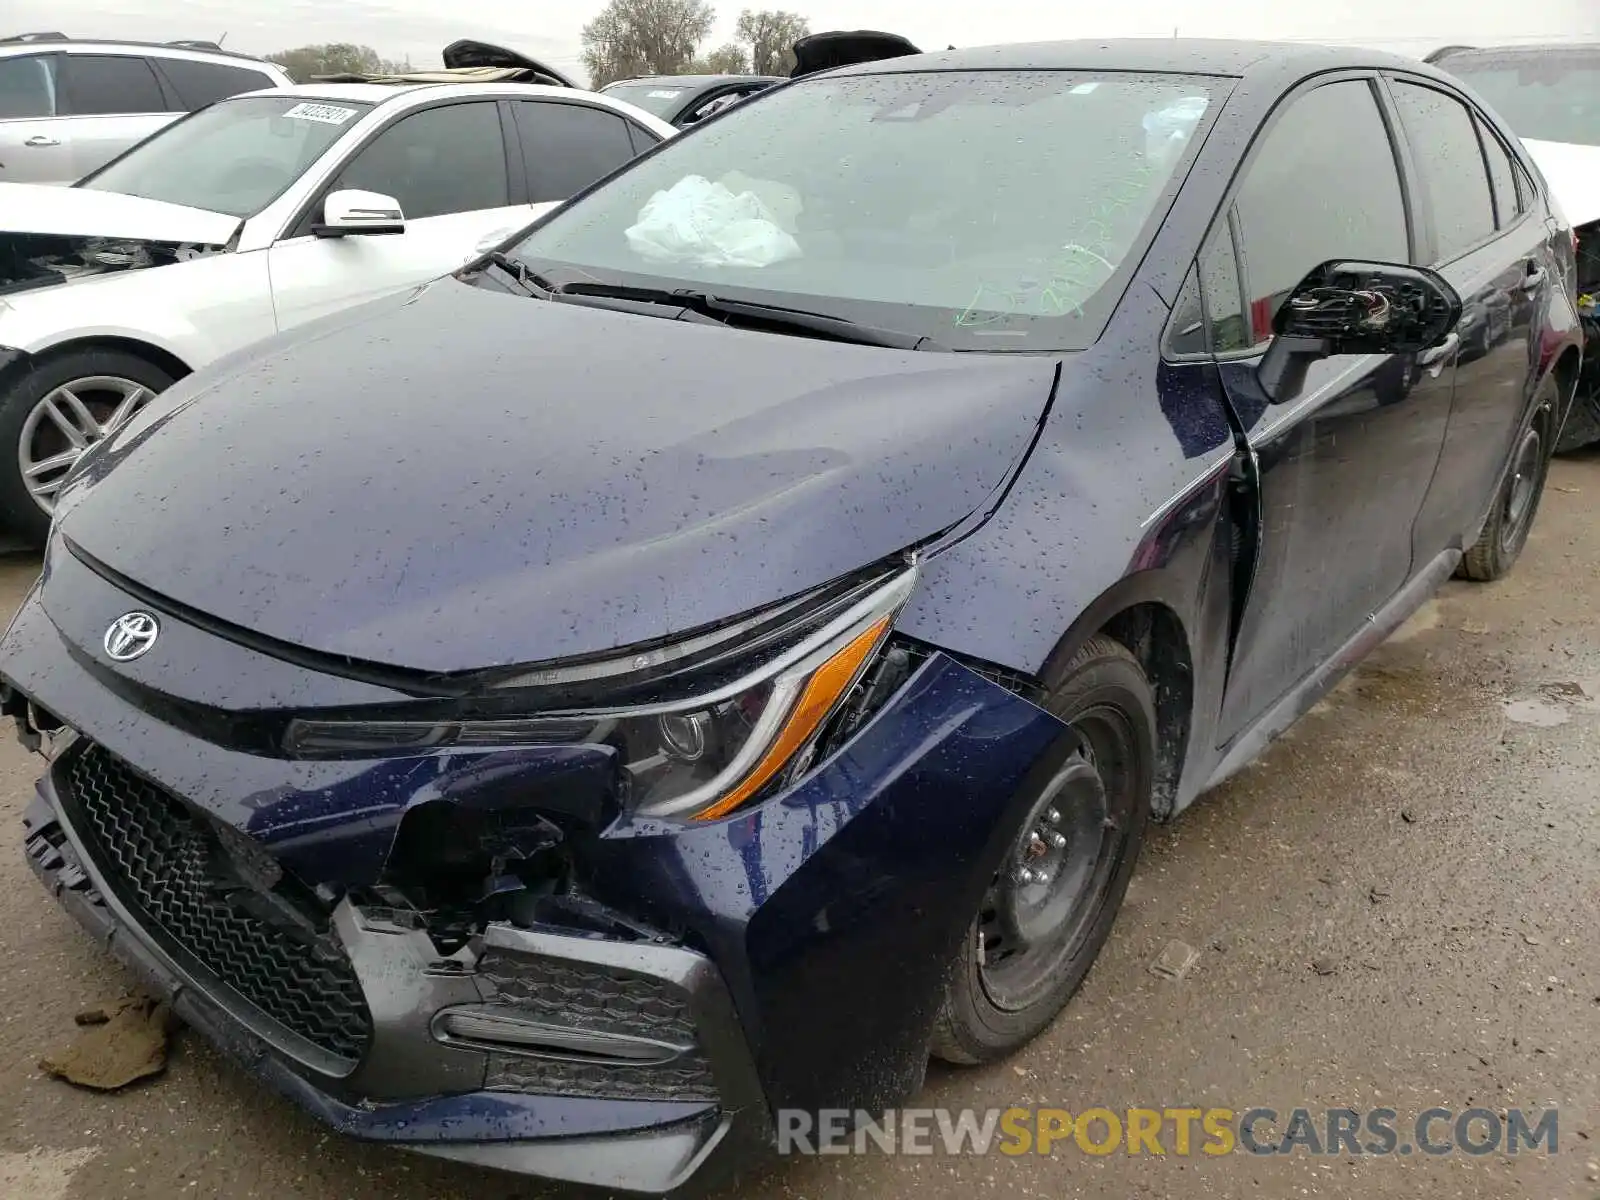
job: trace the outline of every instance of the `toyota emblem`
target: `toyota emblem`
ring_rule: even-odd
[[[159,634],[159,622],[153,614],[143,611],[131,611],[117,618],[106,631],[103,644],[107,654],[113,661],[126,662],[139,658],[151,649]]]

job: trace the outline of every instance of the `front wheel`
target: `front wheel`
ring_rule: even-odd
[[[1466,552],[1456,573],[1462,578],[1480,582],[1496,581],[1509,573],[1524,548],[1541,501],[1549,469],[1552,448],[1548,440],[1559,392],[1554,381],[1546,378],[1536,399],[1538,407],[1530,426],[1521,433],[1514,451],[1512,465],[1496,496],[1493,508],[1476,542]]]
[[[58,488],[71,468],[88,448],[117,430],[174,381],[172,375],[143,358],[125,351],[87,348],[46,359],[0,393],[0,447],[12,447],[11,455],[0,455],[0,519],[8,530],[37,548],[45,544]]]
[[[1139,664],[1126,647],[1097,635],[1060,672],[1045,706],[1068,725],[1071,744],[1058,770],[1036,797],[989,890],[957,959],[930,1046],[934,1056],[955,1064],[979,1064],[1002,1058],[1029,1042],[1051,1022],[1082,983],[1107,938],[1127,888],[1148,825],[1156,748],[1156,720],[1152,688]]]

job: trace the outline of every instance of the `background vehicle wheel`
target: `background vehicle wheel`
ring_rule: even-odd
[[[1498,580],[1511,571],[1525,544],[1540,504],[1548,472],[1552,449],[1549,443],[1549,432],[1557,394],[1555,381],[1547,379],[1541,387],[1538,402],[1540,406],[1530,426],[1521,436],[1513,452],[1513,465],[1501,486],[1488,520],[1474,545],[1468,549],[1457,570],[1458,577],[1483,582]]]
[[[1019,837],[1007,853],[959,955],[932,1040],[931,1054],[953,1064],[976,1064],[1003,1058],[1041,1033],[1080,986],[1105,941],[1124,896],[1148,823],[1156,747],[1156,720],[1152,689],[1136,659],[1121,645],[1099,635],[1089,640],[1051,683],[1047,708],[1070,725],[1077,743],[1026,817]]]
[[[85,450],[118,428],[174,381],[172,375],[137,355],[125,351],[86,349],[48,358],[0,395],[0,447],[12,447],[12,455],[0,457],[0,519],[8,530],[36,547],[45,544],[56,492],[64,476]]]

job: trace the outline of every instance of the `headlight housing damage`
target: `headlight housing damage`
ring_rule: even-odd
[[[821,734],[878,655],[914,583],[915,567],[906,567],[758,633],[748,620],[731,627],[747,642],[754,637],[771,650],[752,663],[741,661],[737,675],[704,685],[682,698],[664,698],[626,705],[523,715],[424,720],[296,717],[288,724],[284,748],[295,757],[341,757],[424,752],[433,749],[551,745],[604,745],[614,749],[621,768],[621,800],[626,807],[639,814],[707,820],[721,817],[799,776],[813,761]],[[722,653],[723,663],[738,657]]]

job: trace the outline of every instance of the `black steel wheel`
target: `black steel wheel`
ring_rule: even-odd
[[[1496,496],[1494,506],[1476,542],[1466,552],[1456,573],[1464,579],[1482,582],[1496,581],[1510,572],[1526,544],[1543,495],[1553,448],[1549,438],[1559,394],[1554,380],[1547,378],[1541,387],[1533,420],[1521,433],[1513,450],[1511,465]]]
[[[1152,688],[1137,660],[1121,644],[1097,635],[1080,650],[1052,682],[1047,707],[1070,727],[1053,773],[1037,790],[1019,832],[998,869],[958,957],[930,1047],[936,1057],[957,1064],[985,1063],[1006,1056],[1041,1033],[1078,989],[1106,940],[1125,893],[1148,823],[1156,748],[1156,718]]]

